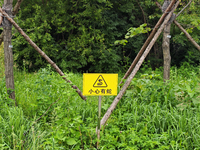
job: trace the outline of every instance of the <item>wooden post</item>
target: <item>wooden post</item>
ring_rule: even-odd
[[[4,48],[5,66],[5,70],[6,86],[8,90],[9,91],[7,91],[11,99],[15,100],[15,105],[17,105],[15,98],[15,92],[11,90],[14,90],[14,80],[13,65],[14,61],[13,60],[13,54],[11,41],[12,35],[12,24],[6,19],[3,20],[5,21],[4,24],[3,28],[4,32]],[[9,16],[12,16],[12,6],[13,0],[4,0],[4,5],[3,7]]]
[[[164,69],[163,78],[164,82],[165,82],[170,79],[170,70],[171,62],[170,47],[170,37],[171,39],[170,32],[171,24],[176,17],[176,16],[174,13],[168,22],[165,28],[164,27],[163,36],[163,41],[162,46],[163,52],[163,56],[164,64],[163,62]],[[165,0],[163,5],[162,8],[162,12],[164,13],[167,7],[170,5],[171,1],[172,0]]]
[[[164,65],[163,63],[164,68],[164,72],[163,77],[164,82],[165,82],[170,79],[170,70],[171,62],[170,47],[170,30],[171,24],[167,24],[165,28],[164,27],[163,36],[163,44],[162,42],[163,55]]]
[[[98,139],[97,144],[97,150],[99,148],[100,136],[100,128],[101,114],[101,104],[102,96],[99,96],[98,107],[98,117],[97,130],[97,141]]]
[[[124,94],[126,90],[130,84],[132,80],[136,74],[143,62],[153,46],[156,41],[163,30],[167,23],[171,17],[174,11],[177,7],[179,5],[180,1],[177,1],[176,4],[172,10],[167,16],[157,32],[156,33],[152,40],[151,41],[142,55],[137,63],[135,67],[128,78],[120,91],[113,101],[113,102],[106,112],[101,120],[101,128],[103,124],[104,126],[105,124],[112,113],[113,111],[116,107],[118,103]]]

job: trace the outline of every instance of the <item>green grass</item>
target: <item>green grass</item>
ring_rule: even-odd
[[[171,80],[167,83],[163,84],[162,73],[162,67],[154,71],[147,68],[142,68],[134,79],[123,97],[120,101],[102,130],[101,134],[100,149],[143,149],[147,150],[158,149],[163,150],[168,149],[172,150],[179,149],[188,150],[199,149],[200,145],[200,104],[199,106],[200,98],[199,84],[200,80],[200,67],[184,67],[188,64],[183,64],[181,68],[171,67]],[[5,79],[1,78],[0,85],[0,148],[5,149],[95,149],[97,140],[96,134],[98,103],[98,97],[92,96],[88,96],[86,101],[82,100],[74,90],[56,73],[51,71],[51,67],[43,69],[36,73],[30,73],[15,71],[15,86],[16,98],[19,106],[15,108],[12,100],[7,97],[5,86]],[[76,74],[68,72],[66,77],[69,79],[82,90],[82,74]],[[102,103],[102,117],[109,107],[115,96],[104,96]],[[47,113],[39,120],[35,122],[40,116],[44,114],[51,104],[53,104]],[[53,103],[58,100],[54,105]]]

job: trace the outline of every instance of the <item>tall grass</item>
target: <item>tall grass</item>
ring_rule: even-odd
[[[45,136],[45,132],[41,131],[38,123],[34,127],[30,125],[32,125],[32,121],[28,120],[24,115],[22,109],[17,107],[11,107],[4,104],[5,105],[1,106],[1,109],[4,108],[1,111],[0,118],[0,149],[14,149],[18,150],[25,149],[37,149],[42,146],[41,145]],[[31,126],[31,130],[30,128]]]
[[[169,82],[163,84],[162,72],[162,68],[154,71],[150,69],[141,70],[133,80],[128,89],[104,127],[102,128],[100,146],[101,149],[170,149],[199,149],[200,145],[200,103],[200,93],[199,89],[200,75],[200,67],[192,67],[188,68],[183,65],[180,69],[173,67],[171,69],[171,78]],[[11,107],[9,100],[6,94],[5,83],[3,79],[0,83],[0,115],[0,149],[58,149],[95,149],[97,140],[96,137],[97,113],[98,109],[98,98],[94,96],[89,96],[87,101],[83,101],[73,89],[56,73],[52,71],[50,67],[31,74],[24,72],[15,72],[15,80],[16,96],[19,107],[15,108]],[[82,74],[76,74],[68,72],[65,76],[82,90]],[[113,101],[114,96],[106,96],[102,98],[102,117]]]

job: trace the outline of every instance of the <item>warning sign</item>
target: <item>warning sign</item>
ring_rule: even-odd
[[[99,75],[98,79],[96,80],[93,86],[94,87],[107,87],[107,85],[102,75]]]
[[[113,95],[117,95],[118,76],[118,74],[102,74],[90,73],[86,73],[84,74],[83,75],[83,95]]]

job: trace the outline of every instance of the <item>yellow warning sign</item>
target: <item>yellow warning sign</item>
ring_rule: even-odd
[[[118,74],[108,74],[88,73],[84,73],[83,76],[83,95],[113,95],[117,95],[118,76]]]

